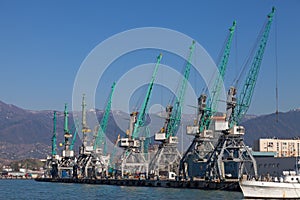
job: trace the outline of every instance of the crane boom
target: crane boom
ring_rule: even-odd
[[[104,143],[103,152],[104,156],[106,153],[106,146],[105,135],[104,137],[107,128],[109,116],[111,108],[112,99],[115,88],[116,82],[113,82],[112,87],[111,85],[111,90],[107,104],[105,110],[105,112],[100,123],[100,127],[99,127],[95,141],[93,146],[94,150],[101,145],[102,141]]]
[[[57,154],[57,141],[56,126],[57,119],[56,116],[56,111],[54,111],[53,122],[53,129],[52,144],[52,156],[58,155]]]
[[[70,148],[70,150],[73,150],[74,149],[74,145],[76,141],[78,131],[77,126],[77,122],[78,124],[77,120],[75,120],[74,125],[71,130],[74,130],[74,132],[71,143]]]
[[[64,116],[64,133],[69,133],[68,124],[68,114],[67,107],[67,103],[65,103]]]
[[[154,71],[152,75],[151,81],[150,81],[145,98],[139,113],[138,115],[137,122],[135,123],[133,132],[132,137],[134,139],[138,137],[139,129],[144,125],[145,121],[145,116],[147,109],[148,105],[151,95],[154,82],[157,74],[158,68],[162,58],[162,54],[160,54],[157,58],[157,60]]]
[[[223,82],[225,74],[227,67],[227,65],[229,58],[231,47],[232,42],[235,29],[236,25],[236,21],[234,21],[232,27],[230,27],[229,31],[230,31],[228,39],[226,43],[225,49],[221,60],[219,64],[218,65],[219,72],[213,86],[212,94],[211,98],[208,98],[208,102],[209,102],[212,113],[213,114],[216,112],[217,108],[218,101],[220,96],[220,93],[222,85],[221,83]]]
[[[218,68],[217,75],[212,88],[212,92],[210,96],[211,97],[207,99],[208,105],[206,109],[203,111],[206,112],[202,116],[199,123],[200,123],[199,127],[199,131],[201,134],[204,130],[209,128],[211,122],[211,118],[217,111],[218,100],[219,100],[221,89],[225,74],[227,67],[227,65],[229,58],[233,37],[236,26],[236,21],[234,21],[232,26],[229,29],[229,35],[226,41],[226,43],[223,54],[220,61],[218,65]]]
[[[239,124],[242,119],[248,110],[249,107],[251,102],[255,86],[260,68],[263,57],[269,34],[275,11],[275,9],[273,6],[271,13],[269,13],[267,17],[268,17],[266,25],[265,24],[263,34],[259,36],[260,38],[261,36],[260,41],[257,45],[257,50],[253,59],[242,90],[240,94],[238,99],[237,108],[235,109],[232,117],[233,117],[230,123],[230,127],[231,127],[235,124]]]
[[[195,41],[193,41],[191,47],[190,45],[190,50],[184,74],[183,79],[181,83],[180,89],[173,108],[172,107],[172,112],[169,123],[168,122],[166,133],[166,138],[168,138],[171,136],[175,136],[178,130],[180,123],[181,119],[182,105],[184,101],[184,98],[186,91],[187,84],[189,77],[190,72],[192,55],[193,55],[195,47]]]

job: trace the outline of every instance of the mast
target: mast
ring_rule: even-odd
[[[56,116],[56,111],[54,111],[53,120],[53,129],[52,144],[52,156],[55,157],[53,156],[57,155],[57,139],[56,124],[57,121]]]

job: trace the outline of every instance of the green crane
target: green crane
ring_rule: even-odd
[[[262,60],[264,52],[267,42],[273,18],[276,9],[273,6],[272,12],[268,14],[267,22],[264,26],[258,37],[256,45],[252,52],[254,52],[254,57],[252,53],[244,66],[243,71],[249,66],[249,70],[239,97],[236,102],[236,87],[230,87],[227,98],[227,107],[226,120],[229,124],[228,129],[221,132],[224,133],[220,135],[212,153],[211,154],[208,159],[205,174],[205,178],[211,180],[218,181],[222,181],[226,180],[226,174],[231,174],[231,179],[240,179],[245,173],[253,174],[257,179],[257,167],[256,162],[251,152],[244,142],[244,138],[245,130],[243,126],[238,126],[241,120],[247,111],[250,105]]]
[[[158,68],[162,58],[162,53],[157,58],[157,60],[152,76],[151,80],[148,86],[147,92],[142,105],[139,112],[135,111],[130,114],[130,119],[129,128],[126,133],[127,136],[124,138],[120,138],[119,146],[125,149],[124,150],[121,156],[120,161],[121,161],[120,165],[121,175],[124,179],[124,172],[136,173],[137,170],[143,173],[148,173],[148,162],[145,160],[148,160],[148,156],[144,153],[148,151],[145,148],[145,141],[147,134],[144,134],[143,137],[139,135],[142,131],[141,130],[142,127],[145,128],[145,121],[148,104],[150,99],[155,79],[157,74]],[[148,137],[147,140],[148,142]]]
[[[188,128],[186,133],[195,135],[193,141],[185,153],[180,161],[179,166],[179,172],[186,180],[188,176],[191,178],[200,175],[204,175],[204,170],[198,170],[196,175],[193,171],[188,172],[189,167],[184,167],[186,164],[187,166],[191,165],[191,169],[195,163],[195,159],[199,168],[204,169],[206,168],[206,159],[213,150],[214,149],[213,145],[206,135],[205,131],[208,130],[213,116],[216,113],[222,85],[226,70],[231,48],[231,46],[236,25],[236,21],[234,21],[232,26],[229,29],[229,33],[225,41],[223,50],[221,58],[218,64],[218,69],[214,78],[214,82],[211,93],[210,98],[207,99],[207,94],[201,94],[198,100],[198,117],[196,126],[191,126],[196,128],[190,129]],[[199,146],[204,147],[199,151]],[[207,106],[205,105],[208,101]]]
[[[267,42],[268,39],[271,26],[275,12],[275,8],[273,6],[271,13],[269,13],[267,17],[268,17],[267,22],[264,27],[263,30],[262,35],[258,35],[259,41],[260,42],[256,44],[256,52],[251,64],[244,84],[240,94],[237,100],[238,100],[236,107],[230,117],[229,121],[230,125],[229,127],[231,128],[235,125],[239,124],[246,113],[247,112],[250,105],[253,94],[257,79],[260,68],[264,53]],[[250,60],[246,64],[246,65],[250,64]]]
[[[137,120],[135,124],[134,123],[134,128],[132,136],[132,139],[136,139],[139,135],[138,136],[141,127],[144,126],[145,120],[146,110],[147,112],[148,103],[150,99],[154,82],[156,77],[159,65],[162,58],[162,54],[160,54],[157,58],[157,60],[153,74],[151,80],[149,84],[145,98],[141,108],[138,114]]]
[[[103,155],[106,155],[107,151],[106,139],[105,134],[107,128],[109,116],[111,108],[112,99],[116,83],[114,81],[111,87],[111,90],[107,104],[105,110],[105,112],[100,123],[100,125],[96,135],[95,138],[93,149],[96,150],[96,148],[100,146],[103,142]]]
[[[52,156],[55,157],[53,156],[57,155],[57,140],[56,125],[57,120],[56,115],[56,111],[54,111],[53,122],[53,129],[52,144]]]
[[[168,138],[171,136],[175,136],[178,130],[180,125],[182,109],[182,105],[184,101],[185,94],[190,72],[192,55],[193,55],[195,47],[195,41],[193,41],[191,46],[187,62],[185,69],[183,80],[182,80],[179,92],[177,96],[176,101],[172,109],[171,110],[171,115],[169,120],[170,120],[166,128],[166,138]]]
[[[72,150],[74,149],[74,145],[76,141],[78,131],[77,129],[77,125],[76,127],[77,123],[77,119],[69,132],[70,133],[74,133],[74,135],[73,135],[69,149]],[[65,142],[63,142],[59,144],[61,145],[61,146],[65,144]]]
[[[207,104],[208,106],[204,109],[204,113],[201,116],[199,123],[199,133],[201,133],[206,129],[208,129],[212,120],[211,119],[213,116],[217,111],[218,99],[219,101],[221,89],[225,74],[229,57],[234,33],[236,25],[236,21],[234,21],[232,26],[229,29],[229,33],[224,50],[223,54],[220,61],[218,65],[218,70],[217,75],[214,81],[214,83],[210,97],[207,100]],[[202,97],[204,104],[206,99],[206,95],[204,95],[200,97],[201,99]]]
[[[76,140],[78,131],[77,126],[77,120],[75,120],[73,128],[70,130],[74,130],[74,132],[70,147],[70,150],[73,150],[74,149],[74,145]]]
[[[164,125],[154,137],[155,141],[160,141],[162,142],[159,146],[157,151],[151,159],[149,163],[149,168],[148,172],[151,177],[160,175],[162,171],[166,171],[167,168],[169,172],[178,174],[178,165],[181,158],[181,155],[177,147],[177,137],[175,137],[180,125],[182,109],[182,105],[184,100],[185,93],[190,72],[192,56],[195,48],[195,41],[192,41],[192,44],[189,49],[189,53],[187,63],[184,70],[183,80],[179,86],[178,95],[174,97],[175,101],[174,106],[170,105],[166,105],[166,112],[167,116],[166,116]]]
[[[64,133],[68,133],[69,135],[68,122],[68,116],[67,103],[65,103],[64,116]]]

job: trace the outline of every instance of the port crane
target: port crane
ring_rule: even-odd
[[[53,116],[53,133],[51,141],[52,141],[52,148],[51,157],[47,158],[47,162],[46,166],[52,170],[47,170],[47,175],[51,176],[52,178],[56,178],[60,176],[63,174],[59,174],[58,170],[60,166],[63,166],[68,167],[68,165],[72,165],[73,165],[75,160],[74,156],[68,157],[60,157],[57,153],[57,113],[58,112],[54,111]],[[67,111],[67,107],[65,107],[65,113],[64,111],[65,119],[65,126],[64,131],[65,129],[65,135],[68,131],[67,138],[69,138],[70,131],[66,128],[68,123],[67,119],[68,115]],[[74,143],[75,141],[74,137],[77,135],[74,135],[71,143],[69,146],[69,152],[71,152],[71,156],[72,155]],[[60,143],[61,146],[65,144],[65,142],[70,140],[65,138],[65,141],[62,143]],[[69,166],[69,171],[70,169],[71,166]],[[76,130],[75,129],[75,134],[76,134]]]
[[[76,165],[74,169],[76,176],[76,178],[80,177],[81,178],[87,178],[92,176],[92,172],[91,168],[93,168],[92,163],[92,151],[93,149],[91,145],[88,145],[88,134],[92,132],[90,128],[88,127],[87,122],[86,113],[86,109],[85,94],[83,94],[82,99],[82,105],[81,103],[82,109],[82,119],[81,123],[82,127],[81,126],[82,138],[82,143],[79,149],[79,154]]]
[[[82,102],[82,126],[83,142],[80,148],[80,154],[77,163],[78,171],[81,177],[90,178],[96,178],[99,173],[102,177],[107,176],[108,170],[108,164],[109,156],[106,156],[106,149],[105,134],[107,126],[109,115],[111,108],[111,103],[114,90],[116,82],[114,82],[112,86],[111,93],[110,92],[108,103],[107,103],[103,117],[93,136],[92,142],[88,145],[87,137],[87,133],[93,132],[89,128],[87,124],[86,117],[86,110],[85,95],[83,95]]]
[[[166,172],[178,173],[178,168],[179,162],[181,158],[181,155],[177,148],[178,140],[176,135],[179,128],[181,120],[182,108],[186,91],[187,84],[189,77],[190,72],[192,55],[193,55],[195,47],[195,41],[193,41],[189,49],[189,53],[187,61],[185,68],[183,79],[180,85],[180,88],[175,102],[173,106],[171,105],[167,105],[166,110],[167,115],[165,121],[164,126],[159,132],[155,134],[155,140],[161,142],[159,146],[158,150],[154,156],[151,160],[149,166],[149,175],[152,177],[158,177]]]
[[[218,69],[215,73],[215,77],[213,77],[214,82],[211,93],[210,98],[208,98],[206,93],[201,94],[198,100],[197,120],[195,126],[187,126],[187,135],[194,135],[194,138],[191,144],[187,150],[184,154],[180,162],[179,168],[180,174],[186,180],[188,175],[191,179],[196,176],[200,177],[204,177],[207,159],[214,148],[212,141],[214,137],[212,130],[208,130],[212,121],[212,117],[216,114],[222,85],[226,70],[231,48],[234,33],[236,26],[236,21],[234,21],[232,26],[229,29],[229,33],[225,41],[224,45],[224,50],[218,65]],[[207,92],[208,88],[207,86],[206,90]]]
[[[148,163],[145,158],[143,151],[143,144],[144,140],[139,139],[139,133],[141,132],[141,128],[144,127],[145,123],[146,113],[151,95],[155,79],[157,74],[158,68],[162,58],[162,53],[157,58],[157,60],[151,80],[148,86],[147,92],[144,100],[139,112],[134,111],[130,115],[130,119],[129,130],[127,130],[127,138],[121,138],[120,141],[119,146],[124,149],[124,150],[121,156],[121,175],[123,179],[126,172],[133,174],[137,171],[147,173],[148,171]],[[142,140],[142,145],[141,143]]]
[[[109,117],[109,116],[111,109],[112,100],[116,84],[114,81],[111,87],[111,92],[110,92],[104,114],[102,118],[99,126],[97,131],[95,131],[95,135],[94,135],[92,143],[93,145],[93,157],[92,161],[93,165],[96,170],[95,174],[100,173],[101,173],[102,177],[104,176],[108,176],[108,170],[110,162],[110,156],[113,156],[111,155],[107,155],[107,146],[105,133],[106,133]]]
[[[208,164],[206,178],[213,180],[225,180],[225,178],[240,179],[244,173],[248,173],[257,178],[257,169],[256,162],[251,153],[244,143],[243,138],[245,131],[244,127],[239,125],[240,121],[246,113],[250,105],[253,94],[259,71],[263,57],[275,11],[274,6],[267,17],[267,21],[262,30],[262,34],[258,36],[258,42],[255,47],[255,54],[252,60],[246,63],[246,66],[250,67],[241,92],[237,100],[235,96],[237,92],[235,87],[231,87],[229,90],[227,100],[227,107],[226,120],[228,123],[228,127],[219,138],[214,150],[209,159]]]
[[[70,140],[72,136],[68,127],[68,120],[69,112],[68,114],[67,104],[65,104],[64,115],[64,148],[62,151],[62,153],[61,160],[58,167],[59,176],[63,177],[67,176],[72,177],[73,175],[73,168],[75,165],[76,159],[74,154],[74,150],[70,149],[71,142]]]
[[[57,122],[56,111],[54,111],[53,116],[53,134],[51,139],[52,143],[52,147],[51,156],[47,156],[46,167],[47,167],[46,171],[46,175],[51,177],[53,178],[57,178],[58,176],[58,166],[60,159],[59,155],[57,153],[57,139],[56,122]]]
[[[111,90],[107,104],[105,108],[105,111],[99,126],[98,131],[94,132],[96,133],[94,136],[93,143],[92,141],[94,151],[96,151],[103,143],[103,148],[99,148],[102,149],[103,149],[103,155],[106,155],[107,153],[107,149],[105,133],[107,128],[109,116],[111,109],[112,99],[115,88],[116,83],[114,82],[111,88]]]

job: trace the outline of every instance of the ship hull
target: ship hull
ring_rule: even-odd
[[[56,179],[48,178],[36,178],[35,180],[39,182],[44,182],[63,183],[67,183],[90,184],[107,185],[128,186],[154,187],[177,188],[197,189],[210,190],[219,190],[232,191],[236,191],[240,192],[240,189],[238,181],[234,181],[214,182],[202,180],[196,181],[188,181],[166,180],[150,180],[128,179],[82,179],[60,178]]]
[[[256,181],[241,181],[240,183],[240,187],[242,191],[245,198],[254,198],[275,199],[296,199],[300,198],[300,184],[298,183],[290,183],[276,182]]]

